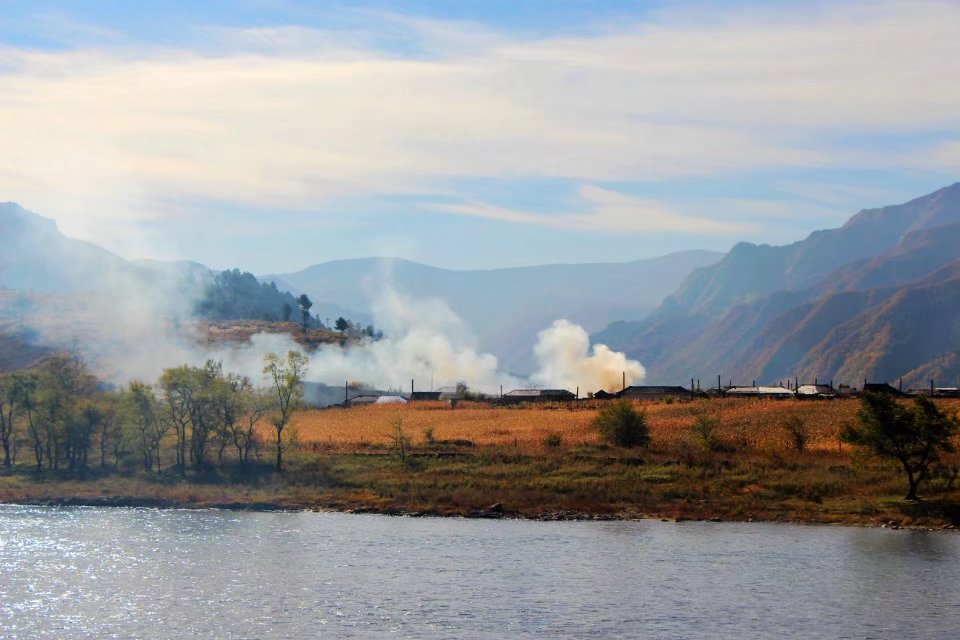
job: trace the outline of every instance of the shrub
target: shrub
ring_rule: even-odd
[[[626,447],[639,446],[646,446],[650,440],[650,435],[645,412],[636,410],[629,400],[623,399],[609,404],[600,410],[594,421],[594,425],[604,439],[613,444]]]
[[[543,441],[544,445],[551,448],[555,448],[561,446],[563,441],[561,434],[552,433],[545,437]]]
[[[708,451],[719,451],[722,447],[719,437],[720,418],[707,414],[700,414],[696,419],[691,428],[691,432],[697,439],[703,448]]]
[[[799,452],[804,451],[809,438],[809,431],[806,423],[801,417],[795,416],[789,418],[783,422],[782,427],[786,432],[794,449]]]
[[[423,429],[424,440],[428,445],[432,445],[436,442],[434,434],[434,428],[431,426]]]

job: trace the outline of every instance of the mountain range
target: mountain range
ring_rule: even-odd
[[[612,319],[640,319],[655,308],[695,268],[711,264],[722,258],[721,252],[689,251],[647,260],[617,263],[569,264],[486,270],[449,270],[393,258],[373,258],[324,262],[295,273],[261,276],[260,282],[271,286],[258,288],[240,271],[215,272],[196,262],[129,261],[94,244],[63,236],[54,222],[12,203],[0,203],[0,227],[5,241],[0,263],[0,290],[28,292],[34,297],[57,296],[59,301],[45,306],[76,309],[116,304],[116,313],[123,315],[125,306],[148,299],[150,311],[161,310],[181,318],[213,309],[218,312],[210,317],[226,319],[232,312],[261,319],[263,303],[279,307],[287,293],[307,293],[315,303],[310,312],[330,322],[341,316],[364,324],[374,319],[377,296],[387,289],[414,298],[441,298],[475,335],[477,349],[497,355],[503,367],[523,375],[532,369],[532,347],[538,333],[560,317],[582,324],[589,332],[603,328]],[[16,314],[13,305],[26,302],[9,296],[0,301],[0,321]],[[45,322],[71,322],[54,314],[45,314]],[[230,284],[210,294],[210,286]]]
[[[643,361],[651,379],[660,382],[684,382],[694,378],[738,383],[769,382],[796,378],[854,384],[865,380],[894,381],[903,376],[905,385],[926,385],[932,379],[954,386],[960,375],[960,182],[903,204],[861,211],[840,228],[814,232],[804,240],[785,246],[738,244],[715,265],[697,269],[655,311],[641,321],[613,323],[592,337]]]
[[[561,316],[594,332],[592,338],[643,362],[653,383],[685,383],[692,377],[703,381],[772,382],[796,378],[858,385],[865,379],[925,386],[932,379],[947,387],[960,383],[960,183],[902,204],[860,211],[839,228],[817,231],[795,243],[779,246],[738,243],[726,254],[694,250],[631,263],[565,264],[484,270],[448,270],[394,258],[374,258],[323,262],[298,272],[261,276],[260,282],[274,282],[270,296],[308,293],[320,318],[342,315],[363,321],[374,315],[378,294],[390,290],[416,298],[440,298],[475,332],[478,349],[496,354],[505,368],[522,375],[531,369],[531,348],[539,331]],[[0,205],[0,226],[5,242],[0,261],[0,289],[77,298],[133,287],[157,292],[156,297],[194,301],[215,273],[194,262],[128,261],[93,244],[64,237],[53,222],[7,202]],[[7,294],[0,309],[0,320],[12,318],[23,300]]]

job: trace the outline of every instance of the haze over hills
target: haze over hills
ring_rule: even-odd
[[[128,351],[118,346],[120,337],[132,346],[171,330],[171,325],[200,316],[216,320],[275,317],[292,302],[294,320],[300,317],[290,292],[309,294],[314,303],[311,313],[325,320],[344,316],[355,322],[368,322],[376,313],[387,319],[399,313],[395,338],[402,339],[419,328],[423,339],[443,351],[452,337],[455,357],[471,361],[470,349],[499,356],[498,370],[525,376],[541,368],[532,351],[540,333],[561,317],[595,331],[616,318],[643,318],[695,268],[715,262],[723,254],[703,251],[690,251],[648,260],[609,264],[559,265],[472,271],[453,271],[395,259],[357,259],[320,264],[298,273],[256,279],[238,270],[215,272],[194,262],[128,261],[95,245],[62,236],[55,223],[11,203],[0,206],[0,224],[9,248],[0,267],[0,288],[14,291],[0,310],[0,318],[18,316],[17,305],[31,307],[29,327],[43,337],[37,342],[46,345],[90,344],[95,334],[106,351]],[[463,321],[452,323],[448,306]],[[398,353],[398,359],[415,357]]]
[[[864,379],[893,380],[903,376],[908,385],[926,384],[930,376],[955,385],[960,374],[956,355],[960,345],[960,182],[904,204],[862,211],[840,228],[815,232],[802,241],[786,246],[738,244],[716,265],[696,270],[655,312],[640,322],[615,322],[593,337],[638,358],[647,366],[651,381],[689,382],[690,376],[713,381],[719,373],[724,380],[769,382],[795,377],[853,383]]]
[[[611,319],[641,319],[676,288],[693,269],[715,263],[723,254],[707,251],[688,251],[651,259],[619,263],[563,264],[484,270],[449,270],[393,258],[375,258],[333,261],[316,265],[295,273],[264,276],[265,281],[275,280],[280,287],[307,294],[315,300],[333,300],[355,312],[371,314],[384,287],[418,298],[440,298],[473,329],[480,349],[494,354],[507,368],[516,373],[528,372],[531,362],[531,349],[538,333],[559,318],[564,318],[593,331],[603,328]]]

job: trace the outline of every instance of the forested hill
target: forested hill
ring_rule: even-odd
[[[207,285],[201,298],[196,305],[196,315],[211,320],[223,320],[242,319],[276,321],[301,320],[301,314],[299,302],[290,292],[279,290],[274,282],[260,282],[253,274],[235,269],[217,272]],[[310,326],[316,326],[317,320],[311,316],[309,322]]]

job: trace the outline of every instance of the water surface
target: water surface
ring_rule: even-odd
[[[483,521],[456,519],[421,519],[317,513],[258,513],[101,508],[0,507],[0,637],[30,637],[401,638],[626,638],[954,638],[960,630],[960,534],[744,523],[578,522]]]

